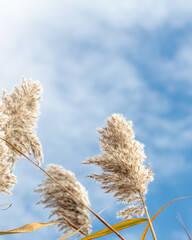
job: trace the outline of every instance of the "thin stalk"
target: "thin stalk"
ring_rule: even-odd
[[[63,215],[56,211],[56,213],[63,217],[66,222],[73,228],[77,231],[84,235],[84,236],[88,236],[83,232],[80,230],[88,224],[86,223],[82,226],[79,228],[75,225],[67,218]],[[104,211],[106,209],[104,209],[102,210],[98,213],[98,215]],[[90,220],[92,221],[95,217]]]
[[[57,180],[42,168],[37,164],[34,162],[27,156],[18,149],[16,147],[6,140],[0,137],[0,139],[7,143],[9,145],[13,148],[23,156],[27,159],[33,164],[37,167],[53,180],[57,183],[66,191],[72,196],[85,207],[96,217],[105,225],[117,235],[120,239],[125,240],[117,231],[102,218],[97,214],[83,202],[79,199],[70,191],[65,187]]]
[[[87,236],[84,232],[81,231],[81,228],[77,229],[79,228],[75,225],[67,218],[63,215],[57,212],[56,213],[58,214],[64,218],[64,219],[68,224],[70,226],[75,229],[75,230],[80,232],[82,235]],[[82,228],[85,226],[86,226],[87,223],[83,225]]]
[[[189,239],[190,240],[191,240],[191,238],[184,224],[180,215],[179,213],[178,215],[178,219],[181,224],[183,227]]]
[[[145,203],[144,199],[140,191],[140,195],[142,202],[142,203],[144,207],[144,208],[148,221],[151,231],[152,235],[154,240],[157,240],[153,226],[148,212],[147,207]]]

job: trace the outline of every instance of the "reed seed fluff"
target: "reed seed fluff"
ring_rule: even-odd
[[[127,203],[129,205],[124,209],[116,214],[125,219],[133,217],[135,215],[139,217],[143,216],[144,212],[144,208],[141,199],[141,195],[144,196],[147,192],[147,186],[150,181],[153,181],[153,171],[143,164],[146,158],[144,151],[144,145],[139,142],[135,138],[134,132],[132,128],[132,121],[127,122],[123,116],[119,114],[113,114],[106,120],[107,126],[102,128],[98,129],[98,132],[101,136],[99,140],[100,145],[103,152],[99,156],[95,156],[87,159],[83,164],[94,164],[98,166],[102,169],[102,174],[93,174],[88,177],[92,178],[101,183],[101,187],[104,189],[106,193],[113,193],[113,196],[116,197],[119,202]]]

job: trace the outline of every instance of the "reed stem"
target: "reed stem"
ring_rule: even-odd
[[[154,240],[157,240],[153,226],[148,212],[147,207],[145,203],[144,199],[140,191],[140,194],[143,206],[144,206],[144,208],[148,221],[152,235]]]

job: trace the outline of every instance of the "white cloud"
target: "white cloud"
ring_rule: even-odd
[[[140,67],[129,56],[135,56],[142,59],[140,50],[146,46],[150,48],[150,42],[146,43],[142,36],[142,31],[150,33],[169,27],[174,28],[180,28],[191,22],[191,15],[192,5],[191,1],[177,1],[172,2],[167,0],[157,1],[148,0],[94,1],[83,0],[49,1],[11,1],[1,4],[0,17],[1,37],[0,42],[0,83],[2,88],[10,90],[14,84],[18,84],[23,74],[27,77],[31,77],[35,80],[41,80],[44,90],[44,97],[38,131],[45,146],[46,163],[53,161],[72,169],[78,173],[80,180],[86,171],[79,166],[81,161],[89,155],[98,154],[98,146],[95,128],[104,125],[104,119],[113,112],[122,112],[130,120],[134,120],[136,132],[136,136],[141,136],[145,139],[152,142],[152,147],[169,150],[168,156],[164,153],[160,156],[155,155],[153,150],[149,159],[154,159],[154,164],[161,172],[162,176],[170,177],[181,171],[185,172],[190,166],[181,154],[172,154],[175,148],[181,150],[190,146],[191,137],[190,116],[176,121],[166,118],[173,106],[171,100],[158,89],[154,89],[145,77],[141,74]],[[32,190],[33,186],[42,179],[39,171],[35,176],[32,170],[27,169],[19,162],[17,175],[22,176],[13,199],[17,209],[13,209],[10,216],[25,216],[18,218],[17,225],[24,224],[28,221],[36,220],[37,214],[36,210],[31,210],[27,215],[26,202],[27,192]],[[160,58],[157,68],[162,64],[162,75],[170,72],[168,76],[175,79],[187,79],[191,85],[191,40],[184,39],[173,61],[163,64]],[[96,193],[95,201],[105,207],[101,192],[94,190],[90,194]],[[16,227],[14,217],[8,216],[6,222],[10,222],[10,226]],[[39,219],[46,219],[46,213],[40,212]],[[38,232],[37,235],[30,235],[31,239],[40,238]],[[153,59],[142,58],[153,65]],[[176,86],[167,84],[175,89],[180,89]],[[136,239],[135,235],[126,235],[132,238]],[[10,236],[10,239],[16,239],[18,236]],[[88,184],[90,191],[93,185]]]
[[[192,48],[192,38],[191,33],[189,37],[187,37],[183,38],[180,45],[177,50],[173,58],[169,60],[164,63],[162,63],[162,69],[166,78],[169,78],[173,80],[178,84],[180,83],[180,87],[187,93],[191,95],[192,93],[191,89],[192,81],[192,58],[190,52],[191,54]],[[175,91],[177,85],[171,85],[170,91]]]
[[[177,175],[186,174],[190,173],[192,168],[192,164],[188,161],[185,158],[185,157],[180,154],[175,153],[171,152],[172,153],[166,152],[168,153],[158,153],[160,154],[154,153],[150,153],[150,156],[148,156],[150,160],[151,163],[152,161],[152,169],[153,167],[155,173],[158,173],[158,178],[157,176],[158,181],[167,181],[169,178],[169,184],[171,184],[176,181],[175,180],[173,177]]]

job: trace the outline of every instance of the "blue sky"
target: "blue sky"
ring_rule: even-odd
[[[41,81],[44,90],[37,132],[43,146],[45,158],[43,169],[48,163],[61,164],[65,168],[74,172],[78,180],[88,189],[92,208],[97,212],[108,206],[102,215],[111,225],[121,220],[116,218],[116,212],[125,206],[116,203],[112,196],[104,194],[97,183],[84,177],[99,170],[93,166],[82,166],[81,163],[87,158],[100,153],[96,128],[104,126],[106,118],[113,113],[122,113],[127,120],[133,120],[136,139],[145,144],[145,151],[155,173],[155,181],[149,185],[149,192],[147,196],[147,203],[151,216],[167,202],[177,197],[192,195],[191,180],[192,165],[191,161],[192,147],[192,31],[192,2],[177,0],[173,1],[163,0],[159,1],[145,0],[110,0],[103,1],[73,0],[7,1],[0,6],[0,28],[1,32],[0,45],[0,87],[10,92],[13,86],[19,84],[23,75],[27,78]],[[18,178],[18,183],[15,187],[11,196],[1,196],[1,203],[12,202],[13,206],[6,211],[1,211],[0,229],[4,230],[21,226],[27,223],[37,221],[46,222],[49,211],[33,204],[38,200],[38,196],[32,192],[43,178],[41,172],[25,160],[21,159],[16,166],[15,173]],[[174,203],[162,212],[154,224],[158,239],[185,240],[187,236],[176,218],[178,211],[192,236],[191,224],[192,214],[190,199],[185,199]],[[27,239],[29,240],[45,238],[49,240],[57,239],[61,236],[54,226],[27,234],[0,237],[4,240]],[[123,230],[122,235],[127,239],[135,240],[140,238],[146,225],[142,225],[128,230]],[[104,227],[95,219],[92,224],[93,232]],[[117,240],[115,235],[101,238]],[[150,233],[146,238],[151,239]]]

